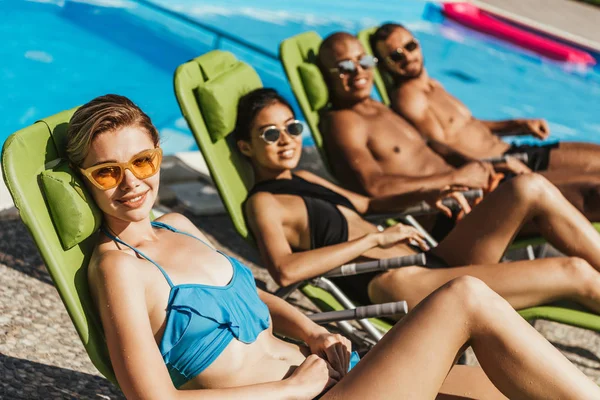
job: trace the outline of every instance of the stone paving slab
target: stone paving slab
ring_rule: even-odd
[[[566,38],[600,51],[600,7],[570,0],[473,0],[472,2],[485,9],[490,6],[489,11],[498,11],[502,14],[506,13],[514,16],[517,21],[540,28],[551,33],[555,33],[562,37]]]

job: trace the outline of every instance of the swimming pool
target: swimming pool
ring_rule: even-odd
[[[443,17],[437,5],[420,1],[391,2],[380,0],[363,1],[359,0],[329,1],[310,0],[299,2],[280,2],[273,0],[255,0],[250,5],[242,0],[223,0],[218,2],[207,0],[150,0],[154,3],[186,15],[208,25],[222,27],[265,49],[276,53],[281,40],[307,30],[314,30],[323,36],[338,30],[354,32],[391,20],[401,22],[414,32],[421,42],[429,73],[470,107],[476,117],[483,119],[507,119],[521,117],[542,117],[548,119],[553,139],[576,141],[600,142],[600,67],[581,69],[574,66],[546,59],[510,44],[473,31]],[[518,142],[526,142],[528,138],[518,138]]]
[[[196,145],[181,115],[172,90],[172,74],[177,65],[216,47],[232,51],[241,59],[252,64],[257,70],[264,84],[278,89],[289,99],[294,100],[282,69],[276,58],[279,42],[286,37],[308,30],[315,30],[323,36],[337,30],[355,31],[390,20],[401,21],[414,31],[422,43],[429,71],[472,109],[479,118],[496,119],[531,116],[548,118],[553,138],[600,142],[600,68],[577,71],[468,30],[443,18],[434,6],[422,1],[387,2],[382,0],[363,0],[282,2],[271,0],[244,1],[238,0],[151,0],[202,24],[204,28],[140,2],[131,0],[54,0],[0,2],[0,10],[4,17],[0,29],[0,55],[3,61],[0,71],[0,116],[0,144],[13,132],[41,118],[78,105],[97,95],[114,92],[129,96],[148,112],[161,132],[166,154],[196,149]],[[236,37],[248,42],[252,48],[239,43]],[[219,31],[231,33],[231,38],[220,36]]]

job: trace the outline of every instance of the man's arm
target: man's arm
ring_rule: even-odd
[[[512,120],[490,121],[482,120],[478,120],[496,135],[502,137],[502,136],[517,135],[521,136],[524,135],[531,135],[539,139],[544,139],[548,137],[550,133],[548,123],[542,119],[514,119]]]
[[[332,116],[328,134],[331,142],[344,159],[348,168],[356,177],[364,191],[371,197],[385,196],[419,191],[442,190],[447,187],[456,185],[476,188],[485,187],[482,182],[487,182],[487,176],[472,180],[468,177],[481,173],[476,171],[478,168],[469,164],[460,170],[423,177],[414,177],[395,174],[386,174],[381,168],[368,147],[368,128],[362,119],[351,112],[339,112]]]
[[[523,124],[522,120],[516,119],[511,120],[502,120],[498,121],[480,120],[479,121],[496,135],[502,137],[502,136],[517,135],[525,135],[530,134],[523,128]]]
[[[396,90],[393,94],[394,100],[392,103],[392,107],[395,112],[404,118],[416,128],[418,132],[428,140],[428,146],[433,150],[444,158],[447,163],[457,168],[476,160],[462,153],[451,144],[442,126],[431,110],[429,104],[429,100],[425,93],[419,90]]]
[[[457,150],[445,144],[432,139],[428,139],[427,143],[430,148],[438,154],[443,157],[446,162],[456,168],[464,166],[470,162],[474,162],[479,161],[471,157],[464,154]]]
[[[442,144],[448,145],[449,138],[440,123],[431,110],[428,98],[424,92],[420,90],[395,90],[393,93],[392,109],[399,115],[404,118],[416,128],[418,132],[426,138]]]

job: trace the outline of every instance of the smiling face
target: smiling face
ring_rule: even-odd
[[[394,75],[407,79],[419,77],[423,70],[423,58],[420,45],[408,30],[401,28],[396,28],[388,37],[386,40],[376,42],[376,49],[380,59],[380,66],[382,66]],[[399,52],[403,55],[394,60],[393,52]]]
[[[129,169],[125,169],[123,178],[119,185],[111,189],[105,190],[99,189],[86,178],[84,180],[95,201],[106,217],[131,222],[139,221],[148,217],[157,195],[159,184],[159,172],[145,179],[138,179]],[[128,126],[123,128],[98,134],[93,140],[90,148],[80,167],[84,169],[107,162],[115,162],[122,163],[130,161],[133,157],[147,150],[155,148],[154,142],[149,134],[142,128],[134,126]]]
[[[325,49],[326,53],[320,57],[327,76],[326,80],[329,84],[330,88],[330,92],[333,101],[348,103],[355,103],[369,98],[372,90],[373,80],[373,68],[363,68],[359,62],[366,53],[360,42],[356,38],[349,36],[344,36],[333,43],[329,48]],[[354,63],[355,71],[347,73],[337,68],[339,63],[345,61],[350,61]]]
[[[257,113],[250,126],[250,141],[242,140],[238,141],[238,147],[243,154],[250,158],[255,168],[266,170],[273,173],[277,173],[292,169],[296,167],[300,158],[302,146],[302,139],[301,135],[292,135],[286,131],[289,124],[295,122],[295,117],[291,109],[287,106],[279,102],[273,102],[265,107]],[[274,127],[280,131],[279,138],[272,143],[268,143],[263,138],[265,131]]]

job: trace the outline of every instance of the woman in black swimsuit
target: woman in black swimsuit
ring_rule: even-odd
[[[537,305],[560,298],[570,298],[600,313],[600,236],[592,226],[560,193],[552,184],[537,174],[527,174],[511,180],[500,186],[468,214],[437,247],[428,252],[429,265],[406,267],[378,274],[369,274],[337,279],[337,283],[356,301],[377,303],[405,299],[411,308],[438,287],[456,277],[470,275],[481,279],[518,309]],[[245,205],[245,212],[265,264],[277,283],[284,286],[320,275],[345,263],[367,259],[382,259],[416,253],[408,244],[412,242],[427,250],[424,240],[414,228],[399,224],[381,231],[360,216],[368,212],[392,212],[406,206],[406,197],[369,198],[349,191],[306,171],[291,172],[297,166],[301,152],[300,128],[288,103],[271,89],[259,89],[245,96],[239,103],[236,130],[238,148],[251,160],[256,180]],[[550,243],[572,257],[535,260],[499,264],[500,258],[525,222],[532,222]],[[432,199],[430,193],[421,197]]]

